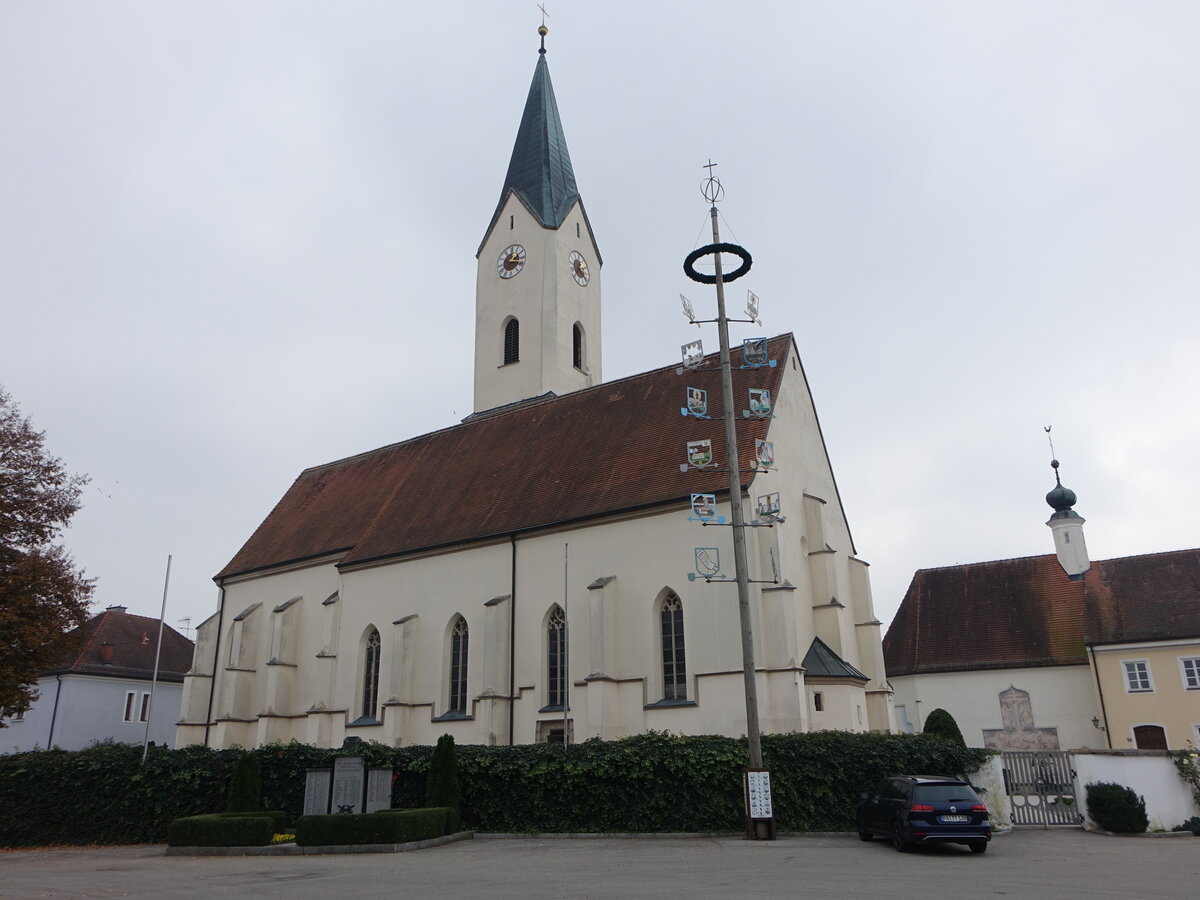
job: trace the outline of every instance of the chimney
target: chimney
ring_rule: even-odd
[[[111,665],[113,660],[115,645],[107,642],[100,645],[100,652],[101,660],[104,665]]]
[[[107,607],[106,611],[111,612],[124,614],[127,610],[127,607],[120,605],[115,605]]]

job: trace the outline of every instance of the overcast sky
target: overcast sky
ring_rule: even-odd
[[[685,340],[717,338],[688,325],[677,308],[681,290],[702,310],[712,297],[681,274],[682,257],[706,238],[701,164],[711,156],[724,183],[723,234],[754,254],[754,272],[740,283],[760,295],[765,333],[795,332],[859,554],[870,563],[877,615],[889,622],[915,569],[1052,552],[1044,494],[1054,485],[1043,426],[1052,424],[1064,483],[1076,491],[1093,560],[1198,545],[1200,198],[1200,4],[1189,2],[618,2],[550,4],[548,58],[578,184],[604,259],[604,374],[609,380],[673,362]],[[229,560],[302,469],[453,424],[471,412],[475,253],[496,203],[538,53],[534,2],[4,2],[0,4],[0,380],[70,468],[93,478],[66,543],[97,582],[95,602],[157,617],[168,553],[174,556],[167,620],[199,622],[217,609],[212,576]],[[680,580],[690,568],[689,548],[680,548]]]

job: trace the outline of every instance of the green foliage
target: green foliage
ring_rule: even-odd
[[[1181,825],[1174,827],[1171,831],[1191,831],[1195,836],[1200,836],[1200,815],[1187,820]]]
[[[287,813],[281,810],[274,810],[270,811],[228,812],[216,814],[225,818],[250,818],[266,816],[271,818],[276,833],[282,833],[286,832],[289,820]]]
[[[594,740],[568,747],[545,745],[456,747],[463,827],[489,832],[733,832],[742,829],[742,773],[747,761],[746,741],[716,736],[686,737],[649,733],[617,741]],[[244,751],[151,747],[145,766],[140,766],[141,747],[113,743],[75,752],[53,750],[0,756],[0,846],[163,842],[171,820],[223,810],[235,763]],[[763,736],[764,762],[771,769],[777,825],[782,831],[851,830],[858,794],[888,775],[914,772],[966,776],[978,769],[988,754],[927,736],[825,732]],[[338,751],[294,743],[265,745],[252,751],[261,766],[262,805],[296,820],[302,812],[306,769],[329,766]],[[357,747],[366,767],[390,767],[395,774],[392,807],[424,808],[432,754],[430,747],[391,747],[370,743]]]
[[[275,832],[275,821],[268,815],[252,816],[211,814],[206,815],[176,819],[168,826],[167,843],[171,846],[265,846],[271,843]]]
[[[430,839],[444,834],[449,808],[389,810],[367,815],[361,814],[340,814],[303,816],[298,820],[296,830],[296,843],[301,846],[322,846],[352,844],[393,844]]]
[[[261,803],[261,766],[257,755],[251,751],[245,751],[238,757],[230,781],[226,811],[232,813],[259,811]]]
[[[924,724],[923,733],[929,735],[952,741],[960,746],[967,746],[955,719],[949,712],[941,708],[937,708],[928,715]]]
[[[1091,783],[1086,786],[1086,796],[1088,813],[1090,817],[1100,828],[1109,832],[1139,834],[1147,831],[1148,823],[1144,799],[1128,787],[1113,783]]]
[[[1194,750],[1181,750],[1169,755],[1180,777],[1191,792],[1196,803],[1200,807],[1200,755]]]
[[[453,737],[445,733],[439,740],[431,755],[427,780],[426,807],[448,807],[459,810],[461,802],[461,792],[458,774],[458,761]]]

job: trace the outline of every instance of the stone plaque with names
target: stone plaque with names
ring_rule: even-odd
[[[333,762],[333,780],[331,813],[359,813],[363,812],[364,782],[364,770],[361,756],[337,756]]]
[[[303,815],[323,815],[329,813],[330,791],[332,770],[327,768],[309,769],[306,772],[305,793]]]
[[[388,768],[372,768],[367,771],[367,783],[365,812],[370,813],[391,808],[393,771]]]

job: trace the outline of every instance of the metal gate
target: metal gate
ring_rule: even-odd
[[[1002,756],[1005,787],[1010,800],[1013,825],[1039,825],[1047,828],[1052,825],[1078,826],[1083,820],[1079,807],[1075,784],[1076,776],[1069,751],[1003,751]]]

